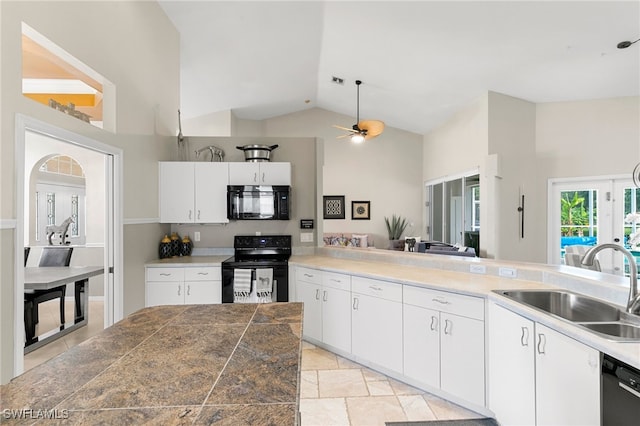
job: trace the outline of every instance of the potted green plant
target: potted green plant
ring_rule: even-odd
[[[389,249],[394,250],[404,250],[404,242],[400,240],[401,235],[405,230],[408,225],[407,219],[399,215],[393,214],[391,218],[385,217],[385,223],[387,228],[389,240]]]

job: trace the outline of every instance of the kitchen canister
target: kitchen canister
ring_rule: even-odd
[[[193,247],[193,243],[192,242],[188,236],[184,236],[181,243],[180,250],[180,255],[183,256],[190,256],[192,252]]]
[[[171,246],[171,239],[167,236],[169,235],[165,235],[162,239],[159,245],[159,255],[160,259],[168,258],[172,257]]]
[[[171,251],[171,257],[181,256],[180,255],[180,253],[181,239],[177,233],[178,232],[173,232],[170,237]]]

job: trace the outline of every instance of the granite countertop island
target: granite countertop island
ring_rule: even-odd
[[[1,388],[0,399],[2,423],[32,424],[49,415],[64,424],[159,424],[167,425],[202,424],[241,425],[245,424],[276,425],[295,425],[298,419],[302,310],[302,303],[273,303],[269,304],[235,304],[164,306],[145,308],[132,314],[83,343],[15,378]]]

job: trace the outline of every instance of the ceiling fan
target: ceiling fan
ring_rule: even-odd
[[[369,140],[378,136],[383,132],[385,126],[383,122],[378,120],[364,120],[360,121],[359,116],[359,88],[362,83],[360,80],[356,80],[357,90],[357,110],[356,123],[351,128],[335,125],[333,127],[347,131],[350,133],[336,137],[341,138],[350,137],[350,140],[355,143],[361,143],[367,140]]]

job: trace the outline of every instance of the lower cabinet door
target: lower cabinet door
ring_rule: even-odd
[[[174,282],[168,281],[166,282],[147,282],[146,291],[146,306],[171,305],[179,305],[184,304],[184,282]]]
[[[495,413],[497,421],[501,424],[531,426],[535,425],[535,347],[534,322],[491,302],[488,310],[489,322],[488,355],[489,359],[488,384],[489,394],[488,406]]]
[[[187,281],[184,285],[184,304],[214,304],[221,303],[221,281]]]
[[[356,293],[352,297],[352,354],[385,368],[402,373],[402,351],[398,349],[402,347],[402,303]]]
[[[404,375],[436,388],[440,388],[440,323],[439,312],[432,310],[411,305],[405,304],[403,308],[404,366]]]
[[[349,353],[351,352],[351,315],[350,306],[351,296],[350,291],[342,290],[324,286],[322,292],[322,342]]]
[[[477,320],[441,312],[440,316],[441,324],[440,330],[441,340],[441,389],[463,399],[481,406],[485,406],[485,368],[484,321]]]
[[[303,303],[303,335],[318,341],[322,341],[322,313],[321,292],[322,290],[320,285],[298,280],[296,283],[296,293],[297,301]]]
[[[536,407],[537,425],[576,425],[584,426],[600,424],[600,364],[598,351],[536,322]]]

